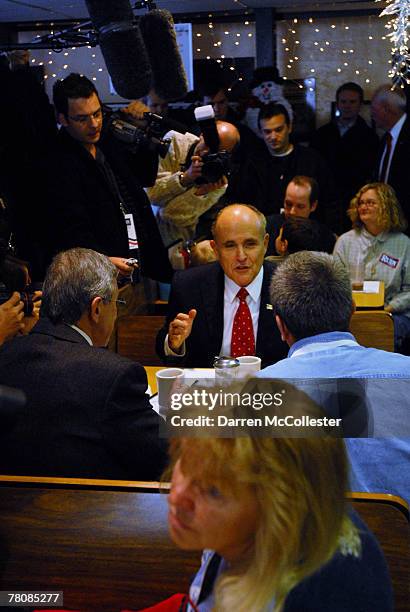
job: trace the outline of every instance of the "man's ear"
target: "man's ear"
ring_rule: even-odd
[[[288,248],[288,242],[286,239],[282,239],[279,235],[275,240],[275,248],[278,255],[282,256],[286,255]]]
[[[317,200],[311,204],[310,207],[310,212],[314,212],[316,209],[318,205],[318,201]]]
[[[214,252],[218,260],[219,260],[219,253],[218,248],[216,244],[215,240],[211,239],[213,240],[210,240],[210,245]]]
[[[265,255],[268,247],[269,241],[269,234],[267,233],[265,233],[263,241],[264,245],[264,251]]]
[[[275,315],[275,320],[281,336],[281,340],[289,344],[290,337],[290,333],[287,327],[280,317],[279,315]]]
[[[289,133],[292,133],[293,129],[293,124],[291,121],[289,124]]]
[[[91,319],[94,323],[98,323],[100,319],[101,314],[102,298],[98,296],[92,300],[92,301],[90,305],[90,315]]]
[[[66,116],[62,113],[57,113],[57,122],[61,125],[65,127],[69,126],[68,125],[68,122]]]

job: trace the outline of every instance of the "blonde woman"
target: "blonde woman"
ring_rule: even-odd
[[[360,259],[364,262],[364,280],[377,280],[384,281],[385,289],[385,310],[393,314],[395,329],[395,341],[396,349],[400,349],[405,338],[410,335],[410,239],[403,233],[408,226],[394,191],[390,186],[384,183],[371,183],[362,187],[352,200],[348,212],[353,226],[352,230],[340,236],[335,246],[334,254],[348,269],[350,264]]]
[[[373,536],[359,518],[346,507],[345,496],[348,468],[343,440],[334,438],[263,438],[239,437],[230,439],[216,438],[189,438],[172,441],[171,450],[173,470],[171,491],[169,497],[169,523],[171,536],[177,545],[184,549],[204,549],[202,565],[191,586],[190,596],[195,605],[187,608],[204,612],[388,612],[392,610],[390,582],[382,554]]]

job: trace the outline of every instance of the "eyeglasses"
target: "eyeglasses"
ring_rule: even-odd
[[[77,123],[84,124],[86,124],[90,118],[92,118],[96,120],[101,120],[102,116],[102,108],[100,107],[99,109],[92,113],[88,114],[72,116],[69,115],[69,118],[73,121]]]
[[[378,204],[379,203],[374,200],[362,200],[357,204],[357,208],[361,207],[362,206],[367,206],[373,208],[377,206]]]

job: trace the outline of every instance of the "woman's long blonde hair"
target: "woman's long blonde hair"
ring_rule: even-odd
[[[275,611],[281,610],[287,594],[299,581],[313,573],[333,556],[339,545],[339,540],[343,535],[359,549],[360,545],[356,531],[346,513],[345,494],[348,482],[348,463],[343,439],[333,438],[291,438],[242,437],[238,438],[189,438],[174,440],[171,444],[172,464],[180,459],[181,469],[204,485],[214,485],[236,497],[244,487],[250,486],[258,501],[259,524],[254,537],[254,544],[248,557],[235,567],[221,574],[215,586],[215,611],[224,612],[228,610],[262,612],[275,597]]]
[[[407,222],[405,218],[401,207],[394,190],[390,185],[378,182],[374,182],[365,185],[359,190],[351,201],[347,213],[352,223],[352,228],[357,229],[362,228],[364,224],[360,219],[358,211],[358,206],[361,196],[367,191],[371,189],[376,192],[380,202],[380,205],[377,222],[383,229],[383,231],[398,232],[406,231],[407,226]]]

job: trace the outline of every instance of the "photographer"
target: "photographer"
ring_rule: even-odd
[[[210,151],[209,147],[205,142],[203,135],[199,137],[189,133],[183,135],[172,131],[165,135],[171,139],[171,145],[166,156],[159,161],[159,167],[157,179],[154,186],[147,190],[151,202],[158,207],[157,219],[162,237],[165,245],[169,246],[179,240],[188,240],[194,238],[199,217],[213,206],[225,192],[228,181],[227,177],[224,173],[216,180],[209,180],[204,172],[204,161],[207,168],[206,159]],[[231,153],[239,142],[239,132],[233,125],[222,121],[217,121],[216,126],[219,142],[218,151]]]
[[[41,305],[41,291],[31,291],[30,284],[31,281],[28,269],[27,263],[15,257],[7,248],[3,243],[0,243],[0,345],[18,334],[25,334],[29,333],[39,319],[39,313]]]

